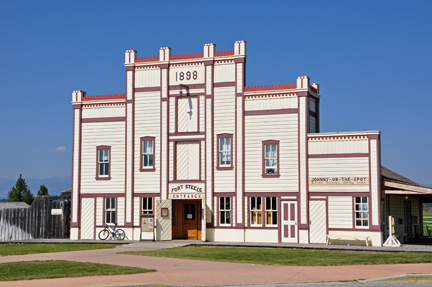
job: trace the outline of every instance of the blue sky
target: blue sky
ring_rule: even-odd
[[[319,84],[321,89],[321,132],[377,130],[382,132],[382,164],[387,167],[421,184],[432,184],[432,161],[429,87],[432,79],[432,1],[132,1],[0,1],[0,8],[0,124],[0,178],[17,179],[21,173],[24,178],[66,177],[71,175],[72,121],[71,91],[81,89],[91,95],[125,93],[124,50],[137,49],[139,57],[157,56],[159,47],[170,46],[173,54],[202,52],[204,43],[215,43],[217,51],[232,49],[235,40],[247,40],[247,85],[261,85],[291,83],[296,82],[296,77],[306,75]]]

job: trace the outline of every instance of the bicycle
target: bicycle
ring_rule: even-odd
[[[118,240],[123,240],[125,237],[125,232],[121,229],[116,229],[116,227],[111,227],[106,223],[105,224],[105,228],[99,232],[98,236],[100,240],[105,240],[109,237],[110,233],[114,239],[115,238]],[[117,226],[117,223],[113,223],[116,225],[114,226]]]

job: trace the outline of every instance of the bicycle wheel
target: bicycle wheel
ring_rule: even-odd
[[[123,240],[125,237],[125,232],[121,229],[117,229],[116,232],[116,238],[119,240]]]
[[[104,229],[100,231],[98,235],[99,239],[102,240],[106,240],[109,236],[110,232],[106,229]]]

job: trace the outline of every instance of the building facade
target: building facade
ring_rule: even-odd
[[[273,86],[245,87],[246,41],[235,41],[233,51],[216,52],[214,44],[204,44],[203,54],[171,55],[171,48],[160,48],[158,57],[138,58],[135,50],[125,52],[126,93],[122,95],[89,96],[83,91],[72,92],[73,120],[73,166],[71,239],[96,239],[105,222],[118,224],[126,233],[128,239],[138,240],[143,239],[168,240],[179,238],[199,239],[203,241],[325,243],[328,238],[367,239],[371,245],[382,245],[380,169],[380,132],[319,133],[320,102],[319,85],[314,83],[307,76],[298,77],[295,83]],[[150,220],[156,220],[151,232],[142,232]]]

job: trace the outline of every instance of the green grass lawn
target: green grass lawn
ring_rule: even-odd
[[[308,266],[359,265],[384,264],[428,263],[432,263],[432,253],[396,252],[387,253],[379,252],[345,252],[326,250],[315,250],[276,248],[217,247],[213,246],[188,246],[168,249],[150,251],[120,252],[124,254],[175,258],[227,262],[256,264],[275,265]]]
[[[0,255],[4,256],[7,255],[20,255],[40,253],[48,253],[57,252],[74,251],[86,250],[101,249],[106,249],[113,248],[122,244],[36,244],[14,243],[5,243],[0,245]]]
[[[50,260],[48,261],[24,261],[0,264],[0,281],[7,281],[54,278],[76,277],[103,275],[112,275],[133,274],[151,272],[157,271],[153,269],[146,269],[134,267],[129,267],[113,265],[82,262],[78,262],[59,260]]]

